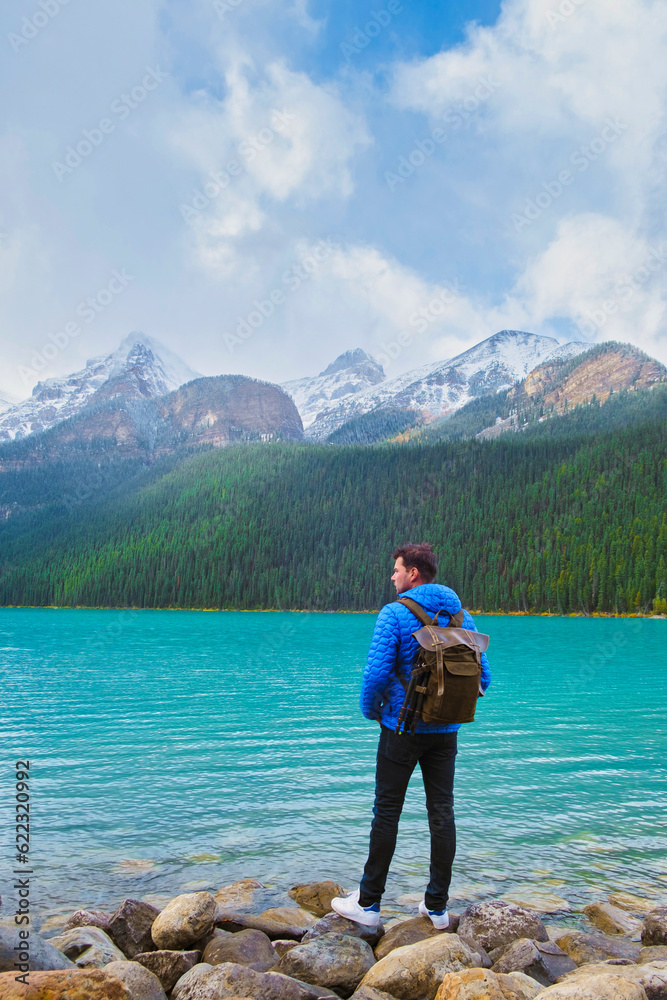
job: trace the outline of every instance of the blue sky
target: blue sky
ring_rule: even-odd
[[[203,375],[236,371],[277,382],[320,371],[341,351],[360,346],[380,359],[389,375],[458,353],[502,328],[523,329],[568,340],[624,339],[667,362],[667,242],[664,206],[667,0],[517,0],[444,3],[302,0],[119,0],[91,5],[79,0],[22,0],[2,13],[0,77],[5,113],[0,132],[0,389],[25,398],[39,379],[78,370],[91,357],[108,353],[135,328],[160,339]]]

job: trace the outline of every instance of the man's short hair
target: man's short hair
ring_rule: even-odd
[[[437,560],[431,545],[427,543],[416,544],[408,543],[397,548],[393,553],[394,560],[401,558],[407,570],[415,566],[423,579],[429,583],[433,581],[437,574]]]

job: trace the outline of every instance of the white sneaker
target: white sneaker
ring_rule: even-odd
[[[445,930],[449,925],[449,918],[446,910],[440,911],[431,911],[427,909],[424,901],[422,900],[419,905],[419,913],[424,916],[428,916],[431,920],[435,928],[439,930]]]
[[[365,926],[376,927],[380,922],[380,904],[376,903],[369,907],[360,907],[359,902],[360,890],[357,889],[346,897],[334,897],[331,901],[331,905],[334,911],[343,917]]]

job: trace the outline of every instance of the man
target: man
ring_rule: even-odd
[[[429,917],[436,928],[445,929],[448,925],[447,903],[456,842],[453,802],[453,786],[459,724],[437,725],[418,720],[415,733],[394,733],[406,692],[396,672],[408,683],[414,658],[419,646],[412,634],[422,624],[407,606],[392,601],[382,609],[377,619],[362,683],[361,710],[365,717],[380,722],[381,730],[377,756],[375,800],[368,858],[359,888],[348,896],[334,898],[331,905],[337,913],[362,925],[375,926],[380,922],[380,903],[395,848],[399,821],[408,784],[415,767],[419,763],[425,788],[431,840],[430,880],[418,912]],[[392,579],[398,595],[408,597],[420,604],[432,618],[440,609],[451,617],[461,611],[461,603],[456,593],[448,587],[433,583],[437,572],[436,558],[430,544],[403,545],[392,553],[395,561]],[[487,655],[482,654],[481,688],[484,692],[491,682]],[[462,627],[476,632],[473,619],[466,610]],[[449,623],[444,613],[437,621],[441,626]]]

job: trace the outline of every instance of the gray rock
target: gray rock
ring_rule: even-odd
[[[420,916],[405,920],[391,927],[380,940],[375,948],[375,954],[376,960],[380,960],[396,948],[406,946],[436,935],[443,932],[437,930],[433,925],[432,921],[427,917]]]
[[[667,945],[667,907],[659,907],[649,912],[644,919],[641,934],[641,942],[644,946],[661,945]]]
[[[667,945],[642,946],[639,956],[637,960],[637,964],[646,964],[651,962],[667,960]]]
[[[556,943],[578,966],[613,959],[637,962],[641,949],[639,945],[618,936],[609,936],[602,934],[589,934],[578,931],[570,931],[559,937]]]
[[[178,1000],[225,1000],[225,998],[250,997],[254,1000],[313,1000],[317,997],[331,995],[315,987],[310,987],[291,978],[274,972],[260,973],[247,967],[232,963],[223,963],[197,978],[195,982],[179,988]]]
[[[204,962],[200,962],[182,976],[179,979],[173,988],[171,995],[171,1000],[181,1000],[187,987],[192,987],[206,974],[212,970],[213,966]]]
[[[155,949],[151,934],[151,928],[160,911],[155,907],[149,904],[138,900],[127,898],[120,904],[112,915],[109,924],[109,934],[113,941],[128,959],[134,959],[137,954]]]
[[[166,994],[159,980],[149,969],[134,961],[115,961],[108,964],[105,968],[105,972],[112,974],[123,981],[127,987],[133,1000],[166,1000]]]
[[[59,950],[30,929],[29,944],[29,957],[27,961],[30,971],[45,971],[75,969],[75,965]],[[17,972],[14,964],[19,953],[14,949],[25,945],[25,938],[20,937],[20,931],[25,931],[24,927],[15,925],[14,917],[0,919],[0,972]]]
[[[330,880],[303,884],[298,884],[289,890],[288,895],[297,902],[299,906],[311,912],[320,917],[331,911],[331,898],[338,896],[345,896],[346,892],[341,886]]]
[[[156,947],[160,950],[186,949],[213,931],[218,911],[218,906],[212,894],[207,892],[196,892],[180,895],[171,900],[155,919],[151,929],[151,936]]]
[[[275,950],[278,957],[280,958],[290,950],[297,946],[298,942],[293,940],[285,939],[276,939],[272,941],[272,945]]]
[[[458,933],[458,937],[469,947],[476,957],[475,966],[486,969],[490,969],[493,963],[489,955],[485,949],[477,939]]]
[[[112,962],[125,960],[125,956],[116,946],[108,935],[98,927],[79,926],[70,929],[51,939],[50,943],[64,954],[80,968],[96,967],[101,968]]]
[[[201,955],[200,951],[184,951],[161,949],[137,955],[134,960],[148,969],[157,977],[167,994],[182,976],[200,961]]]
[[[289,939],[299,941],[303,938],[307,928],[303,926],[293,926],[282,921],[261,916],[233,911],[226,911],[218,910],[215,923],[221,929],[231,932],[237,932],[247,928],[260,930],[272,940],[279,939]]]
[[[274,966],[280,957],[274,949],[268,936],[259,930],[251,929],[246,929],[236,933],[231,933],[216,929],[211,940],[203,951],[202,961],[214,967],[223,963],[233,963],[247,966],[259,972],[265,972]]]
[[[330,933],[343,934],[360,938],[368,943],[372,947],[376,946],[385,933],[384,927],[381,923],[375,928],[363,926],[345,918],[334,912],[330,912],[320,919],[311,927],[307,929],[302,939],[303,943]]]
[[[573,960],[553,942],[534,942],[528,939],[518,939],[506,947],[503,954],[492,966],[493,973],[503,973],[522,972],[545,986],[555,983],[559,977],[577,968]]]
[[[352,996],[351,1000],[395,1000],[390,994],[368,986],[360,986]]]
[[[364,976],[375,963],[373,953],[369,944],[359,938],[344,934],[329,933],[301,944],[292,949],[283,956],[275,967],[276,971],[314,985],[329,988],[344,998],[350,997]]]
[[[474,904],[466,909],[461,916],[458,932],[460,936],[471,937],[477,940],[487,951],[520,938],[527,938],[537,941],[548,941],[548,935],[543,923],[537,913],[521,906],[500,900],[493,900]]]
[[[72,913],[59,932],[61,933],[77,927],[96,927],[110,935],[110,926],[111,914],[104,912],[81,909]]]

